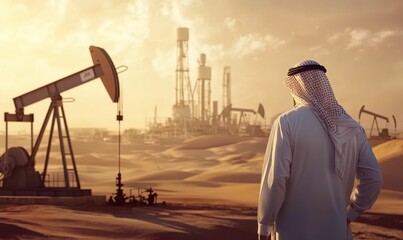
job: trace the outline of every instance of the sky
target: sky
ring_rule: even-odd
[[[176,35],[177,27],[189,27],[189,60],[190,78],[193,86],[197,77],[197,60],[202,52],[207,55],[207,65],[212,68],[212,100],[217,101],[220,112],[222,104],[222,80],[224,66],[230,66],[232,73],[232,102],[234,107],[257,109],[259,102],[265,107],[268,124],[273,117],[292,108],[291,95],[284,82],[288,68],[303,60],[312,59],[324,65],[337,99],[350,115],[357,120],[360,108],[364,104],[366,109],[388,117],[396,116],[398,128],[403,129],[403,43],[403,0],[343,0],[339,1],[289,0],[278,1],[266,0],[110,0],[100,1],[58,0],[38,1],[0,0],[0,40],[1,112],[14,112],[13,98],[91,66],[92,62],[88,47],[94,45],[106,49],[116,66],[126,65],[129,69],[119,75],[121,86],[124,119],[122,128],[146,128],[146,119],[154,118],[154,110],[157,105],[157,116],[161,121],[172,116],[172,107],[175,102]],[[115,131],[118,125],[116,119],[117,106],[110,99],[99,78],[98,79],[62,93],[63,98],[74,98],[74,102],[64,104],[69,127],[100,127]],[[35,113],[35,130],[39,129],[50,102],[46,99],[25,108],[25,113]],[[9,127],[22,131],[30,128],[22,123],[13,123]],[[370,125],[372,117],[363,115],[364,123]],[[4,125],[0,125],[0,131],[4,131]],[[386,124],[380,120],[381,128]]]

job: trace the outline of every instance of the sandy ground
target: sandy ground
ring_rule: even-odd
[[[115,207],[92,205],[64,207],[60,206],[28,205],[22,206],[0,205],[0,237],[12,239],[32,239],[53,238],[80,239],[84,238],[97,239],[121,238],[126,239],[207,239],[252,239],[256,239],[256,209],[262,161],[267,139],[242,137],[215,136],[194,138],[178,145],[149,145],[125,142],[122,146],[121,163],[125,195],[136,194],[151,186],[158,194],[158,202],[166,201],[168,206],[146,207]],[[371,211],[363,215],[358,222],[352,224],[354,239],[403,239],[403,177],[400,170],[403,164],[403,140],[394,140],[376,145],[373,149],[381,165],[384,175],[384,188],[380,197]],[[118,171],[118,143],[94,142],[74,140],[73,144],[82,187],[91,188],[96,195],[110,195],[115,192],[115,178]],[[29,147],[29,139],[25,137],[13,137],[8,145]],[[60,166],[61,160],[57,153],[53,151],[50,170],[61,171]],[[37,170],[42,171],[44,154],[42,151],[37,158]],[[3,138],[0,139],[0,148],[4,146]]]

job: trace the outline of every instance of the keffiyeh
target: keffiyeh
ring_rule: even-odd
[[[286,84],[290,89],[296,105],[295,107],[302,106],[309,106],[321,121],[328,133],[335,147],[335,167],[336,173],[341,179],[343,176],[343,170],[344,168],[342,147],[337,135],[336,126],[332,119],[335,118],[348,116],[341,105],[340,106],[335,98],[334,94],[329,81],[325,73],[326,69],[315,61],[307,60],[299,63],[289,70],[288,76],[286,79]]]

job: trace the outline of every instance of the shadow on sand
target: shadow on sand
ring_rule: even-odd
[[[200,240],[208,238],[209,240],[218,239],[256,239],[256,209],[248,207],[216,206],[210,206],[168,205],[164,207],[152,207],[148,206],[131,208],[127,207],[111,207],[107,206],[89,207],[73,207],[74,210],[95,212],[105,214],[110,214],[118,218],[127,218],[150,223],[162,226],[168,230],[156,233],[150,233],[150,239],[159,240],[167,240],[171,239],[180,240],[189,239]]]
[[[3,239],[15,239],[26,238],[30,239],[31,238],[35,238],[46,237],[46,236],[40,233],[21,227],[15,224],[11,224],[5,223],[0,222],[0,238]]]

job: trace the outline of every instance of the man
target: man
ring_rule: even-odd
[[[349,222],[355,220],[364,211],[370,209],[380,193],[382,178],[380,167],[367,141],[365,131],[344,110],[336,100],[326,74],[326,68],[314,61],[308,60],[299,63],[288,71],[286,82],[291,91],[295,104],[295,108],[279,116],[273,124],[267,147],[263,165],[258,210],[258,239],[265,239],[292,240],[296,239],[319,240],[340,240],[352,238]],[[355,178],[359,179],[358,184],[353,195],[351,196]]]

